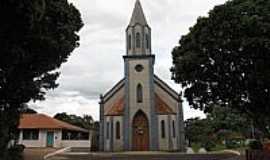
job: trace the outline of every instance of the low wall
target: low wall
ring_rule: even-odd
[[[86,148],[90,148],[91,146],[91,141],[89,140],[62,140],[61,142],[61,146],[64,147],[71,147]]]
[[[25,147],[32,148],[39,147],[37,148],[42,147],[47,147],[43,144],[44,143],[39,140],[23,140],[21,141],[17,144],[21,144],[25,146]]]

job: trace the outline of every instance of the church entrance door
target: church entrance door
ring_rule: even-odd
[[[141,111],[137,112],[135,116],[134,116],[132,129],[133,129],[132,141],[132,145],[133,151],[148,151],[149,149],[149,128],[147,116]]]

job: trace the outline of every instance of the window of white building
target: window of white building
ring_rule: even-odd
[[[23,132],[23,140],[38,140],[39,138],[39,130],[37,129],[24,129]]]

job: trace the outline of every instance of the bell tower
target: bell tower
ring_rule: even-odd
[[[136,0],[135,6],[132,15],[130,22],[126,30],[126,54],[127,55],[123,56],[125,64],[125,105],[123,119],[124,127],[123,131],[124,135],[124,150],[138,150],[142,149],[149,150],[158,150],[158,128],[157,117],[155,109],[154,92],[154,68],[155,56],[151,52],[151,29],[148,24],[145,17],[140,1]],[[138,115],[144,117],[145,120],[142,126],[137,126],[136,122],[136,115],[138,118]],[[136,137],[136,133],[141,133],[142,135]]]
[[[143,11],[141,4],[139,0],[136,0],[135,8],[134,8],[130,22],[126,30],[126,44],[127,55],[151,55],[151,29],[148,25],[144,14]]]

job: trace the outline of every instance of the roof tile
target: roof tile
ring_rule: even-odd
[[[21,129],[64,129],[77,131],[88,132],[88,130],[75,126],[70,124],[53,118],[43,114],[22,114],[20,118],[20,122],[18,128]]]
[[[176,114],[167,103],[160,98],[156,93],[155,96],[155,103],[157,114],[163,115],[166,114]],[[105,116],[119,116],[123,115],[124,111],[124,97],[122,97],[115,102],[105,114]]]

